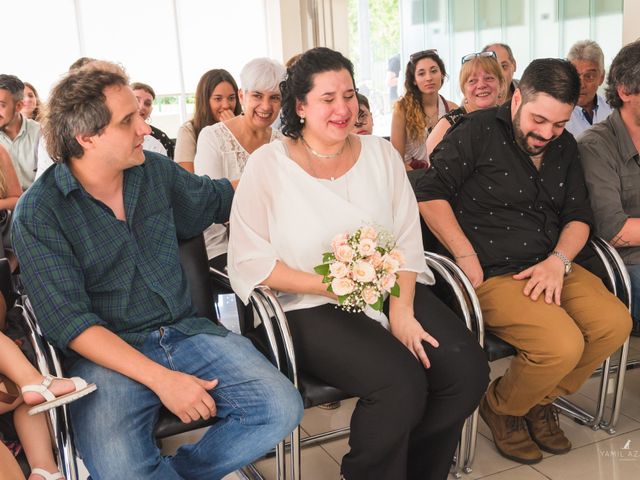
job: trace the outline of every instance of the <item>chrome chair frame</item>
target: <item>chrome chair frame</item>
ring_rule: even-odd
[[[267,334],[275,338],[268,338],[271,345],[282,344],[281,352],[284,362],[279,362],[278,367],[285,373],[295,386],[299,388],[298,370],[293,342],[285,313],[275,295],[268,287],[260,286],[253,291],[250,301],[262,320],[270,316],[274,322],[266,327]],[[474,324],[482,326],[481,315],[478,302],[471,285],[459,268],[447,258],[431,252],[424,252],[427,265],[439,274],[451,289],[460,309],[465,324],[471,331]],[[284,479],[286,470],[284,456],[285,447],[290,446],[290,480],[298,480],[302,479],[301,462],[301,447],[349,435],[350,428],[346,427],[301,439],[299,426],[292,432],[288,445],[283,442],[276,450],[278,479]],[[459,478],[469,451],[475,449],[475,442],[471,442],[477,431],[477,415],[469,417],[464,425],[452,472]],[[229,278],[222,272],[212,269],[212,273],[221,278]],[[274,337],[279,335],[279,341]]]
[[[563,398],[558,398],[554,404],[566,415],[594,430],[606,429],[609,434],[614,434],[616,425],[619,418],[625,378],[626,368],[611,367],[611,356],[603,362],[602,366],[593,375],[601,375],[599,390],[594,413],[592,414]],[[613,293],[631,310],[631,293],[630,280],[623,262],[616,250],[603,239],[595,237],[588,242],[604,266]],[[464,292],[469,303],[468,308],[474,323],[472,328],[481,346],[485,347],[485,332],[481,308],[473,287],[462,270],[450,258],[425,251],[428,257],[435,258],[451,272],[451,278],[457,281]],[[471,473],[475,456],[478,424],[478,409],[466,421],[462,434],[459,451],[453,471],[455,478],[460,478],[462,473]],[[611,416],[604,420],[610,372],[615,372],[615,391],[612,401]],[[620,348],[620,365],[627,365],[629,337]]]

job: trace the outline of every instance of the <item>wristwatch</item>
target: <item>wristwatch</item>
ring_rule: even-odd
[[[559,258],[563,263],[565,268],[565,275],[566,275],[572,272],[572,263],[568,258],[568,257],[561,252],[556,250],[555,250],[548,256],[555,256]]]

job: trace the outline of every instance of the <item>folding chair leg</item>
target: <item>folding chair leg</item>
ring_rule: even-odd
[[[291,434],[291,480],[301,480],[301,455],[300,432],[300,428],[298,425]]]
[[[618,371],[617,372],[615,384],[615,392],[612,405],[612,410],[611,415],[608,421],[603,421],[601,424],[602,428],[606,429],[609,434],[615,434],[616,430],[615,430],[620,414],[626,369],[630,339],[628,338],[622,347],[621,352]]]

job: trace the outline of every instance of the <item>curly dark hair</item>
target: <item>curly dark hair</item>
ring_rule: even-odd
[[[618,87],[622,86],[628,95],[632,95],[640,92],[640,40],[637,40],[623,47],[612,61],[609,71],[606,90],[605,91],[607,101],[611,107],[618,109],[622,107],[623,103],[618,93]]]
[[[94,61],[70,72],[53,88],[46,106],[43,121],[43,133],[46,143],[48,153],[54,162],[59,163],[67,162],[72,158],[81,158],[84,154],[84,149],[76,139],[76,135],[96,135],[102,133],[111,120],[111,112],[106,104],[105,89],[112,86],[128,87],[129,80],[123,69],[117,65],[109,62],[99,61]]]
[[[282,97],[281,119],[283,135],[293,139],[300,139],[303,126],[296,111],[296,101],[304,103],[307,95],[313,87],[314,75],[319,73],[347,69],[355,85],[353,66],[352,62],[340,53],[325,47],[317,47],[304,52],[297,61],[287,69],[287,76],[280,86]]]

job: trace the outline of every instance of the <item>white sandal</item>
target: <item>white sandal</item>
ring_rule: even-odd
[[[55,480],[64,479],[64,476],[58,471],[51,473],[43,469],[39,468],[35,468],[31,470],[31,474],[34,474],[39,475],[45,480]]]
[[[87,395],[97,389],[96,384],[89,384],[83,379],[79,377],[68,378],[74,383],[75,390],[66,394],[56,397],[48,388],[54,380],[65,380],[64,378],[54,377],[47,374],[41,384],[33,385],[26,385],[21,388],[22,393],[30,392],[34,392],[43,396],[45,400],[44,402],[34,406],[28,411],[28,415],[34,415],[65,404],[69,403]]]

